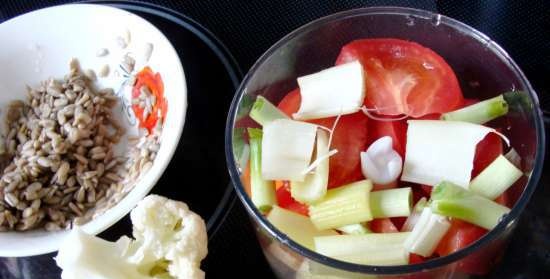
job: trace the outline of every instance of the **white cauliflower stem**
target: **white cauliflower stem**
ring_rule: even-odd
[[[76,227],[59,251],[56,261],[63,270],[62,279],[82,278],[93,279],[124,279],[128,278],[139,279],[153,278],[172,279],[204,279],[204,273],[200,268],[200,262],[207,256],[207,237],[205,224],[201,217],[189,210],[186,204],[155,195],[150,195],[141,201],[131,213],[134,240],[124,237],[113,243],[86,234]]]

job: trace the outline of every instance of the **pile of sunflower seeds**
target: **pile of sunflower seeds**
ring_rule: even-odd
[[[6,118],[7,133],[0,143],[0,152],[4,167],[0,181],[0,231],[16,230],[23,231],[42,227],[50,231],[70,228],[73,223],[84,223],[87,218],[100,205],[106,207],[115,194],[123,191],[123,182],[128,180],[128,162],[128,158],[114,156],[113,147],[125,133],[124,129],[117,123],[111,113],[118,100],[111,89],[95,91],[92,87],[90,77],[81,72],[76,59],[70,62],[70,72],[62,81],[50,79],[36,89],[29,89],[27,102],[15,101],[9,105]],[[139,162],[141,168],[149,164]]]

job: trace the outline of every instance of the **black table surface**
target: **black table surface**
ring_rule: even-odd
[[[433,1],[429,0],[407,1],[311,0],[276,1],[270,0],[243,1],[225,0],[174,0],[170,1],[150,1],[191,17],[212,31],[228,48],[244,71],[248,70],[257,58],[275,42],[294,29],[314,19],[336,12],[359,7],[374,6],[404,6],[424,9],[440,13],[462,21],[485,33],[504,48],[522,69],[538,93],[543,111],[550,111],[550,1]],[[546,166],[538,188],[520,221],[507,252],[499,266],[487,277],[492,278],[545,278],[550,272],[550,207],[546,205],[550,200],[550,167]],[[210,253],[204,263],[208,278],[221,278],[230,275],[245,275],[252,278],[274,278],[257,243],[246,213],[240,203],[236,203],[216,235],[209,243]],[[36,9],[72,1],[16,1],[2,1],[0,5],[0,22],[23,13]]]

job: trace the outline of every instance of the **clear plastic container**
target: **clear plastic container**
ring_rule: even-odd
[[[462,23],[447,17],[421,10],[392,7],[378,7],[353,10],[332,15],[312,22],[294,31],[275,44],[258,60],[245,77],[234,99],[229,115],[226,130],[226,151],[227,163],[237,194],[245,206],[256,228],[258,238],[265,255],[278,278],[369,278],[373,275],[382,278],[436,278],[467,277],[487,273],[500,258],[520,216],[536,187],[542,170],[544,151],[544,128],[536,94],[521,71],[504,50],[482,33]],[[517,190],[517,201],[511,212],[501,220],[498,226],[468,247],[450,255],[429,260],[423,263],[399,266],[370,266],[347,263],[323,256],[305,248],[290,239],[267,221],[255,207],[242,186],[240,162],[244,128],[256,125],[247,116],[255,97],[260,94],[274,103],[278,103],[286,93],[297,87],[296,78],[332,66],[342,46],[351,41],[364,38],[399,38],[417,42],[435,51],[449,63],[457,75],[465,98],[485,99],[507,91],[519,91],[520,99],[510,104],[510,112],[498,122],[499,126],[523,159],[523,171],[529,174],[526,184]]]

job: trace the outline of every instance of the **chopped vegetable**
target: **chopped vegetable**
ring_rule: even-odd
[[[337,65],[357,60],[361,62],[367,75],[365,80],[367,92],[364,103],[367,108],[378,109],[378,114],[385,115],[407,115],[413,117],[418,117],[429,114],[447,112],[458,108],[463,103],[463,98],[458,81],[452,69],[441,56],[430,49],[413,42],[398,39],[381,38],[354,40],[343,47],[336,61]]]
[[[432,192],[430,207],[433,213],[456,218],[472,223],[489,230],[493,228],[499,223],[501,218],[510,211],[510,209],[474,193],[466,190],[461,187],[448,182],[442,182],[436,186]]]
[[[366,178],[370,179],[373,183],[385,185],[394,182],[401,175],[402,167],[402,158],[392,147],[392,137],[386,136],[377,140],[370,145],[366,152],[360,152],[362,171]]]
[[[427,200],[425,197],[421,197],[415,205],[411,213],[407,219],[406,220],[401,229],[401,231],[412,231],[417,222],[421,215],[424,208],[425,208],[427,204]]]
[[[524,174],[502,155],[501,155],[490,164],[490,165],[471,181],[469,188],[470,190],[491,200],[493,200],[502,194],[520,178]]]
[[[146,66],[136,75],[136,82],[132,89],[132,99],[138,103],[131,105],[134,113],[139,122],[139,126],[147,129],[150,134],[156,126],[158,121],[164,121],[168,108],[167,101],[164,97],[164,85],[161,77],[159,73],[154,73],[150,67]]]
[[[276,227],[276,228],[284,233],[293,240],[303,246],[311,250],[314,250],[314,237],[323,236],[338,235],[334,230],[318,230],[312,223],[310,219],[305,216],[284,209],[277,206],[274,206],[267,217],[268,221]]]
[[[520,167],[521,169],[521,158],[520,156],[514,148],[511,148],[504,156],[515,166],[519,169]]]
[[[508,105],[504,99],[502,94],[498,96],[484,101],[482,101],[477,103],[454,111],[442,114],[441,119],[449,121],[461,121],[473,123],[478,124],[483,124],[503,115],[507,114],[508,110]]]
[[[277,119],[264,126],[262,144],[262,178],[266,180],[281,180],[304,181],[306,174],[302,172],[308,167],[312,157],[315,141],[317,125],[286,119]]]
[[[251,190],[251,197],[254,204],[261,212],[265,213],[269,211],[274,204],[276,204],[275,187],[274,182],[262,178],[262,130],[258,129],[250,128],[248,130],[250,145],[250,168]]]
[[[362,105],[365,95],[364,84],[364,73],[361,65],[357,60],[349,63],[333,67],[320,72],[297,78],[301,94],[301,103],[298,112],[293,114],[293,119],[305,120],[322,118],[353,113],[358,111]]]
[[[404,243],[404,245],[408,251],[425,257],[428,257],[432,255],[438,244],[450,227],[450,223],[446,217],[433,213],[429,207],[425,207],[411,233]]]
[[[305,216],[309,216],[309,212],[308,205],[297,201],[291,196],[290,187],[290,181],[276,181],[276,193],[278,206],[280,207],[294,212]],[[283,186],[277,187],[278,184]]]
[[[374,218],[381,218],[394,217],[409,216],[411,212],[412,195],[412,191],[410,187],[400,188],[386,190],[376,191],[370,193],[370,205],[373,217]]]
[[[442,181],[448,181],[456,184],[462,187],[467,188],[470,182],[473,163],[477,143],[481,141],[488,133],[496,132],[494,129],[479,125],[465,122],[451,121],[425,120],[408,120],[409,125],[407,135],[407,151],[401,180],[411,182],[433,186]]]
[[[315,237],[315,251],[323,255],[345,261],[359,264],[372,265],[402,265],[408,263],[408,254],[403,245],[405,241],[410,234],[409,232],[403,232],[399,233],[391,233],[383,234],[373,233],[361,235],[347,235],[329,236]]]
[[[358,223],[372,220],[372,215],[369,203],[369,197],[372,187],[372,183],[368,180],[364,180],[329,190],[325,196],[317,203],[309,207],[310,217],[315,226],[319,229],[337,228],[346,225]]]
[[[275,106],[262,96],[257,96],[256,101],[255,101],[249,114],[250,117],[258,123],[263,126],[277,119],[288,119],[288,116],[281,111]]]
[[[358,223],[356,224],[346,225],[338,228],[336,229],[344,234],[351,235],[360,235],[364,234],[371,233],[367,226],[366,226],[362,223]]]
[[[204,278],[205,274],[200,269],[200,263],[207,253],[207,243],[206,226],[201,217],[190,211],[185,203],[173,201],[159,196],[150,195],[138,203],[137,207],[130,213],[133,226],[133,234],[135,241],[123,236],[115,243],[109,242],[83,232],[78,227],[73,229],[63,243],[56,258],[57,265],[63,269],[61,276],[64,279],[88,278],[93,279],[150,279],[155,278],[178,279],[197,279]]]
[[[372,232],[377,233],[395,233],[400,231],[398,229],[390,218],[380,218],[378,219],[373,219],[373,220],[369,222],[369,228]]]
[[[321,199],[325,195],[327,191],[329,171],[329,158],[324,155],[329,154],[328,139],[329,141],[327,132],[319,129],[317,131],[316,156],[316,160],[325,157],[321,162],[319,162],[313,173],[308,174],[303,182],[295,181],[291,181],[291,194],[294,199],[303,203],[311,204]]]

